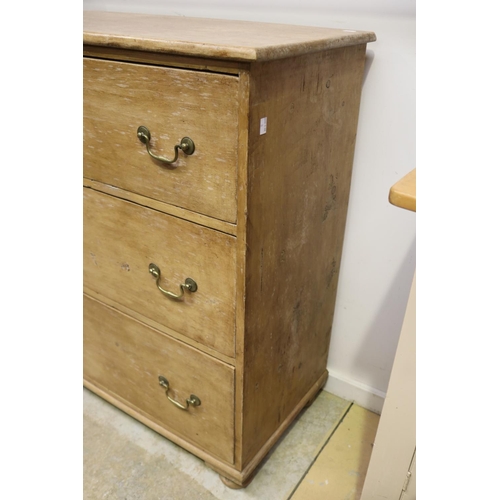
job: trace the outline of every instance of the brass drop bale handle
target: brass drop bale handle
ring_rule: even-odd
[[[192,394],[190,396],[186,401],[186,406],[185,406],[171,398],[168,394],[169,388],[169,383],[167,379],[163,376],[159,376],[159,385],[166,389],[166,395],[169,401],[179,408],[183,410],[189,410],[189,405],[196,406],[201,406],[201,400],[196,396]]]
[[[197,292],[197,284],[194,280],[190,278],[186,278],[185,282],[180,284],[180,294],[176,294],[172,292],[166,290],[162,288],[160,284],[161,276],[161,272],[159,267],[155,263],[150,263],[149,267],[149,271],[156,279],[156,283],[157,287],[163,294],[172,299],[176,300],[180,300],[184,295],[184,291],[187,290],[192,293]]]
[[[195,145],[193,141],[188,137],[182,138],[181,143],[174,146],[174,158],[170,160],[164,157],[158,156],[151,152],[150,146],[151,134],[147,127],[141,125],[137,130],[137,135],[139,139],[142,143],[146,145],[147,151],[150,156],[156,160],[166,164],[170,165],[176,162],[178,158],[178,153],[180,148],[186,155],[192,155],[195,150]]]

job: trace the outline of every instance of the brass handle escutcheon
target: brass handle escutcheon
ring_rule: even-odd
[[[151,134],[147,127],[141,125],[137,130],[137,135],[141,142],[146,145],[147,151],[150,156],[156,160],[170,165],[176,162],[178,158],[178,152],[180,148],[186,155],[192,155],[195,150],[195,145],[193,141],[188,137],[182,138],[181,143],[174,146],[174,157],[172,160],[156,155],[151,151],[150,146]]]
[[[156,284],[158,289],[166,296],[175,300],[179,300],[183,297],[185,288],[192,293],[197,292],[197,285],[195,281],[190,278],[186,278],[185,282],[180,284],[180,294],[176,294],[167,290],[163,289],[160,285],[161,276],[161,272],[158,266],[154,263],[150,263],[149,267],[149,271],[156,279]]]
[[[190,396],[186,401],[186,406],[185,406],[171,398],[168,394],[169,388],[169,383],[167,379],[163,376],[159,376],[159,384],[166,389],[166,395],[169,401],[179,408],[183,410],[188,410],[189,405],[196,406],[201,406],[201,401],[198,397],[194,395],[190,395]]]

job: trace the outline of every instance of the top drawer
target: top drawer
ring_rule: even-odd
[[[237,145],[238,141],[238,77],[204,72],[84,58],[84,173],[85,177],[232,223],[236,222]],[[171,166],[164,165],[149,156],[144,145],[137,136],[137,130],[140,125],[147,127],[151,134],[151,149],[154,154],[170,159],[174,158],[174,147],[184,137],[190,137],[195,145],[195,152],[189,156],[180,151],[178,160]]]

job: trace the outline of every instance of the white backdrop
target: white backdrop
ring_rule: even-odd
[[[246,20],[374,31],[377,35],[377,41],[368,45],[367,62],[360,113],[350,201],[328,365],[330,376],[325,389],[375,411],[381,410],[387,388],[415,266],[415,214],[390,205],[387,200],[390,187],[415,166],[415,0],[312,0],[305,2],[294,0],[254,1],[224,0],[185,0],[176,3],[157,0],[83,0],[84,9]]]

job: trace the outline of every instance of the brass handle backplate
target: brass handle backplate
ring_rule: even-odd
[[[150,146],[151,134],[147,127],[141,125],[137,130],[137,135],[141,142],[146,145],[147,151],[150,156],[156,160],[166,164],[170,165],[176,162],[178,158],[178,152],[180,148],[186,155],[192,155],[195,150],[195,145],[192,139],[188,137],[182,138],[181,143],[174,146],[174,158],[170,160],[164,157],[159,156],[151,152]]]
[[[162,288],[160,284],[161,276],[161,272],[159,267],[155,263],[150,263],[149,267],[149,271],[156,279],[156,283],[157,287],[163,294],[172,299],[176,300],[180,300],[184,295],[184,291],[187,290],[192,293],[197,292],[197,284],[194,280],[190,278],[186,278],[185,282],[180,284],[180,294],[176,294],[172,292],[166,290]]]
[[[201,400],[195,395],[191,394],[189,398],[186,401],[186,407],[180,403],[176,401],[168,395],[169,387],[169,383],[167,379],[163,376],[159,376],[159,385],[166,389],[166,395],[169,401],[179,408],[183,410],[189,410],[189,405],[197,407],[201,405]]]

